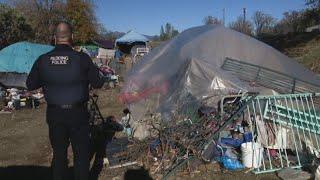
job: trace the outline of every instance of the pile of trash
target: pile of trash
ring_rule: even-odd
[[[15,88],[11,88],[7,89],[3,88],[1,90],[0,96],[1,95],[0,99],[4,102],[4,106],[0,112],[1,113],[10,113],[14,110],[18,110],[22,108],[38,108],[44,96],[40,91],[33,93],[31,93],[26,90],[20,90]]]
[[[114,60],[106,59],[95,59],[95,61],[94,61],[98,68],[99,68],[100,74],[105,80],[110,88],[114,88],[119,82],[119,76],[114,69],[109,66],[111,65],[109,65],[111,61],[115,61]]]
[[[154,129],[156,136],[150,140],[148,152],[149,157],[157,167],[151,168],[153,173],[164,174],[165,177],[186,166],[189,161],[197,159],[203,161],[204,163],[219,162],[227,169],[233,170],[245,168],[239,160],[241,157],[241,145],[244,143],[250,144],[252,140],[252,134],[248,132],[245,123],[241,122],[232,123],[228,128],[229,130],[224,131],[221,133],[223,137],[216,141],[211,137],[216,133],[218,133],[219,129],[223,124],[220,120],[218,110],[214,108],[202,107],[196,111],[190,112],[185,116],[178,116],[174,118],[178,121],[169,121],[158,124],[155,123],[151,125]],[[234,106],[233,112],[239,107]]]
[[[103,77],[105,78],[106,82],[108,82],[110,87],[112,88],[119,83],[119,75],[116,75],[115,70],[114,70],[107,65],[101,65],[100,64],[99,69]]]
[[[305,93],[307,94],[296,94],[265,96],[259,96],[256,94],[248,94],[239,98],[233,98],[229,101],[223,101],[220,107],[208,107],[204,106],[197,109],[188,111],[182,115],[175,115],[175,121],[163,121],[160,116],[154,114],[147,120],[152,128],[152,136],[146,140],[148,143],[148,148],[144,154],[147,154],[146,159],[152,174],[162,174],[164,179],[173,175],[182,170],[190,170],[190,165],[197,161],[204,164],[213,163],[218,163],[222,169],[231,170],[247,170],[257,174],[276,172],[282,176],[289,173],[294,173],[287,169],[300,169],[312,166],[314,161],[319,161],[320,156],[319,139],[320,116],[316,115],[319,109],[319,104],[316,104],[319,94]],[[316,167],[308,171],[314,175]]]

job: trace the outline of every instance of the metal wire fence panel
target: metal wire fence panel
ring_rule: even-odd
[[[308,93],[306,94],[294,94],[271,96],[258,96],[246,106],[245,117],[248,117],[248,121],[253,138],[254,143],[251,143],[253,152],[252,155],[252,161],[259,161],[254,169],[254,173],[262,173],[276,171],[286,167],[299,168],[308,163],[315,157],[319,157],[320,123],[319,106],[314,104],[314,99],[320,94],[314,94]],[[264,148],[262,153],[256,154],[259,150],[256,146],[261,146]]]
[[[282,93],[292,93],[315,92],[319,92],[320,88],[319,86],[299,79],[273,70],[252,64],[229,58],[227,58],[221,68],[227,71],[230,71],[236,75],[241,79],[247,81],[252,81],[256,82],[261,85],[278,91]]]
[[[225,96],[219,102],[217,112],[213,115],[201,117],[196,120],[190,115],[187,120],[167,125],[165,131],[161,133],[164,136],[165,142],[170,142],[171,146],[174,144],[174,148],[177,152],[174,159],[169,167],[164,169],[164,179],[171,176],[183,168],[194,159],[200,159],[206,162],[211,162],[213,157],[222,157],[224,152],[220,155],[212,155],[214,149],[222,143],[222,137],[230,137],[230,134],[224,132],[234,131],[239,121],[245,122],[243,133],[243,139],[239,136],[232,139],[241,141],[241,162],[247,167],[253,169],[253,172],[257,174],[277,171],[286,168],[300,168],[311,163],[312,160],[320,157],[320,98],[320,94],[315,94],[309,93],[262,96],[255,93],[245,93],[245,94]],[[251,134],[251,140],[245,141],[245,133]]]

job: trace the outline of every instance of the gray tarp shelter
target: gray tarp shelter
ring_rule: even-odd
[[[146,113],[161,112],[163,115],[183,107],[186,102],[200,103],[203,98],[210,96],[221,96],[235,93],[249,91],[270,92],[273,90],[280,93],[313,92],[320,92],[320,81],[315,74],[293,60],[268,45],[261,42],[251,37],[227,28],[220,26],[209,25],[191,28],[183,32],[171,40],[162,44],[140,60],[127,75],[120,99],[129,106],[135,119],[141,119]]]

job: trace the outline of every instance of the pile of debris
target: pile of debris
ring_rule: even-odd
[[[93,58],[93,61],[95,65],[99,68],[100,74],[105,80],[106,81],[109,88],[113,88],[117,85],[119,84],[119,72],[115,72],[117,71],[115,69],[111,67],[111,63],[115,61],[114,59],[109,59]]]
[[[220,168],[230,170],[245,170],[246,168],[256,174],[258,174],[278,171],[281,176],[291,169],[296,169],[307,168],[311,173],[315,173],[315,170],[319,164],[313,163],[320,160],[319,137],[320,120],[318,102],[320,94],[296,94],[265,96],[260,96],[254,93],[249,93],[240,95],[238,97],[232,96],[223,100],[218,108],[210,107],[202,107],[188,112],[183,115],[175,116],[175,121],[165,121],[161,120],[160,116],[152,116],[152,121],[148,118],[149,126],[153,127],[153,136],[147,140],[148,148],[144,150],[140,149],[140,154],[147,154],[144,164],[148,165],[153,175],[160,175],[165,179],[173,175],[182,170],[196,171],[190,165],[196,162],[209,163],[219,163],[218,169]]]
[[[1,91],[1,95],[0,99],[4,102],[4,106],[0,112],[1,113],[10,113],[14,110],[18,110],[22,108],[38,108],[44,96],[42,92],[38,91],[38,92],[31,93],[26,90],[21,90],[14,88],[4,89],[4,87]]]
[[[115,86],[119,84],[119,75],[116,75],[115,70],[114,70],[107,65],[103,65],[103,64],[99,66],[99,71],[100,69],[101,74],[105,80],[108,84],[110,88],[114,88]]]

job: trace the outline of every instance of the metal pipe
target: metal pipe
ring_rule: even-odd
[[[313,119],[310,107],[308,100],[307,95],[305,95],[306,102],[308,109],[308,111],[310,116],[310,120],[315,124],[316,124],[318,123],[316,117],[317,116],[314,116],[315,120],[314,122]],[[319,149],[319,145],[318,136],[317,137],[316,133],[314,133],[315,139],[316,139],[317,149]],[[313,125],[314,131],[315,129],[317,133],[320,133],[319,128],[315,128],[315,125]],[[312,96],[309,97],[312,98]]]
[[[264,119],[263,113],[262,112],[260,103],[259,98],[257,98],[258,106],[260,114],[261,119],[264,123],[265,122]],[[271,158],[269,149],[267,147],[267,152],[269,161],[270,169],[274,169],[273,168],[271,161],[272,161]],[[267,130],[267,132],[269,138],[269,133]],[[269,140],[268,141],[269,143]]]
[[[283,134],[282,123],[278,124],[280,125],[280,134],[281,144],[282,146],[280,147],[280,151],[284,151],[285,153],[285,155],[286,159],[285,159],[287,163],[287,167],[289,167],[289,162],[286,149],[287,147],[287,135],[286,137],[285,144],[286,142],[285,147],[284,149],[283,147],[283,143],[284,145],[283,138],[284,138]],[[277,103],[275,98],[274,97],[275,106],[278,118],[280,121],[279,110],[276,105],[276,103]],[[287,131],[286,132],[287,134]]]
[[[291,127],[292,134],[294,141],[294,145],[296,152],[299,166],[301,166],[300,158],[299,156],[299,152],[297,148],[297,145],[294,131],[293,126],[292,119],[290,118],[289,117],[291,124],[290,128]],[[287,112],[289,115],[289,112],[287,99],[285,96],[285,100]]]
[[[276,121],[274,116],[271,102],[271,97],[270,99],[269,97],[268,102],[270,106],[269,107],[271,108],[271,112],[270,110],[271,114],[272,120],[274,127],[274,129],[278,130],[278,129],[275,123]],[[283,162],[281,152],[279,147],[278,151],[280,159],[281,167],[283,167]]]

